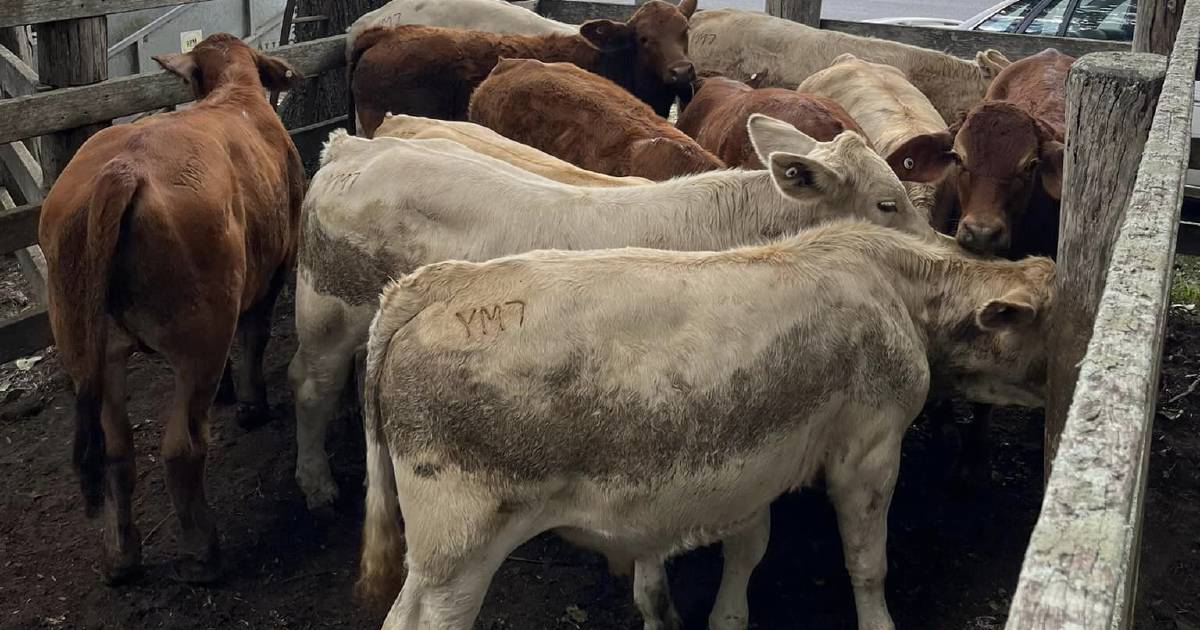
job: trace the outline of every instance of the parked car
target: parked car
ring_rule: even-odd
[[[1136,0],[1005,0],[974,16],[961,22],[939,18],[917,18],[907,17],[874,19],[867,22],[913,26],[928,26],[966,30],[1084,38],[1114,41],[1132,41],[1136,12]]]

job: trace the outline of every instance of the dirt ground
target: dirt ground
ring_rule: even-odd
[[[290,295],[285,295],[277,314],[266,369],[279,418],[263,428],[247,433],[233,424],[232,407],[216,408],[207,486],[222,529],[228,577],[218,587],[198,588],[171,582],[166,565],[175,550],[175,528],[156,451],[162,428],[156,413],[170,395],[169,371],[158,358],[137,357],[131,364],[130,410],[138,446],[138,486],[134,509],[144,541],[145,577],[119,589],[102,586],[96,567],[100,522],[86,520],[69,460],[71,433],[69,385],[50,349],[38,361],[0,366],[0,629],[232,628],[279,629],[379,627],[384,611],[364,610],[351,599],[362,516],[362,461],[360,432],[349,419],[337,423],[331,443],[334,471],[344,494],[335,518],[319,521],[309,516],[293,479],[294,440],[285,367],[294,347]],[[995,420],[993,482],[980,491],[964,492],[943,481],[946,455],[937,449],[925,422],[917,422],[906,441],[900,481],[890,516],[888,602],[901,629],[985,630],[1003,627],[1025,547],[1039,507],[1042,484],[1041,416],[1006,410]],[[1200,623],[1200,390],[1177,399],[1200,377],[1200,315],[1173,308],[1151,464],[1136,627],[1142,630],[1196,630]],[[832,510],[819,490],[782,498],[774,507],[771,545],[750,586],[753,628],[853,629],[854,608]],[[601,558],[545,535],[518,549],[497,573],[476,628],[493,629],[640,628],[627,580],[610,577]],[[720,576],[720,550],[707,547],[674,560],[670,566],[673,594],[689,628],[703,628]],[[0,317],[28,307],[13,260],[5,258],[0,267]]]

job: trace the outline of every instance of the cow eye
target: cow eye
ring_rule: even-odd
[[[910,157],[906,157],[903,161],[903,167],[908,170],[914,169],[915,164],[914,159]]]
[[[877,208],[881,211],[887,213],[893,213],[898,211],[898,206],[896,202],[892,201],[882,201],[877,204]]]

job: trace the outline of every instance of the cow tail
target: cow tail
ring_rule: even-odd
[[[379,408],[380,379],[387,366],[387,354],[394,334],[418,312],[423,301],[411,291],[405,290],[406,280],[385,286],[381,299],[381,306],[372,323],[368,344],[362,403],[363,409],[367,476],[366,509],[360,565],[360,575],[356,585],[356,594],[365,602],[378,603],[390,601],[399,591],[405,576],[405,542],[393,463]]]
[[[108,326],[107,315],[112,266],[123,219],[138,189],[139,180],[132,165],[118,162],[109,164],[98,174],[87,211],[86,230],[78,276],[65,282],[65,289],[76,294],[63,296],[62,309],[54,315],[59,323],[59,331],[70,338],[64,341],[72,345],[70,354],[78,357],[73,462],[79,476],[87,516],[95,516],[103,506],[104,491],[105,438],[101,421]]]
[[[346,87],[348,114],[347,129],[351,135],[355,135],[357,131],[357,118],[353,87],[355,68],[364,53],[389,32],[385,28],[377,27],[372,27],[359,32],[348,41],[346,55],[347,60],[346,73]]]

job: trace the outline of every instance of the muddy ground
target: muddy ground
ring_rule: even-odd
[[[293,480],[294,430],[290,416],[286,364],[294,347],[289,294],[277,313],[266,369],[279,419],[250,433],[235,426],[230,407],[216,409],[207,489],[222,526],[227,577],[221,585],[204,589],[171,582],[166,565],[175,549],[175,531],[156,450],[162,427],[156,413],[170,396],[170,374],[160,359],[137,356],[130,366],[130,409],[138,446],[139,483],[134,507],[144,543],[145,576],[131,585],[112,589],[101,584],[97,568],[99,521],[86,520],[69,459],[71,397],[52,349],[37,361],[0,366],[0,628],[128,629],[133,628],[377,628],[384,611],[364,610],[351,599],[362,514],[361,433],[349,419],[337,423],[331,443],[334,471],[344,493],[333,520],[313,520]],[[936,447],[926,423],[919,420],[906,440],[901,475],[890,516],[888,600],[899,629],[980,630],[1003,627],[1025,547],[1037,515],[1042,489],[1041,416],[1006,410],[995,420],[993,481],[981,491],[965,492],[944,481],[946,455]],[[1143,630],[1196,630],[1200,622],[1200,391],[1166,402],[1187,390],[1200,376],[1200,317],[1181,308],[1173,309],[1153,444],[1136,627]],[[854,609],[832,510],[819,490],[780,499],[774,507],[771,546],[751,585],[753,628],[853,629]],[[547,535],[525,544],[497,573],[477,626],[484,629],[640,628],[627,580],[609,576],[602,559]],[[689,628],[704,628],[720,575],[720,550],[708,547],[674,560],[670,567],[674,596]],[[0,269],[0,318],[28,306],[13,260],[5,258]]]

